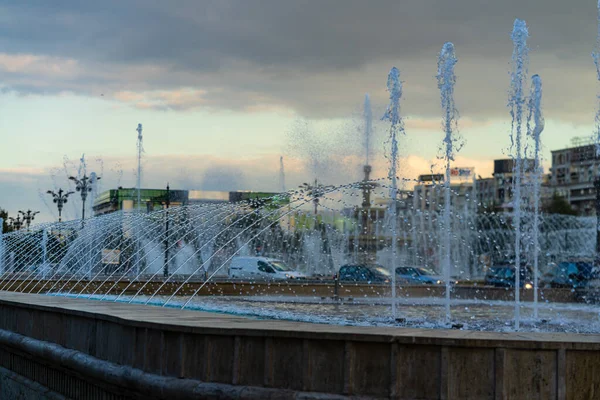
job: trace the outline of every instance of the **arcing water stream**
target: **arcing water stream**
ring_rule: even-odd
[[[444,327],[456,321],[481,329],[505,330],[514,321],[514,329],[544,330],[542,319],[555,318],[546,330],[560,330],[580,317],[587,319],[573,330],[600,332],[597,310],[589,305],[564,305],[559,301],[593,301],[594,292],[569,290],[545,293],[546,303],[537,302],[550,283],[546,278],[547,266],[558,260],[595,257],[598,228],[595,218],[558,215],[540,215],[541,153],[540,137],[544,127],[541,77],[533,75],[528,93],[528,29],[524,21],[516,20],[512,31],[513,48],[509,103],[513,162],[511,213],[479,212],[474,188],[462,207],[453,207],[450,173],[459,144],[457,126],[458,115],[454,101],[456,56],[453,43],[445,43],[439,55],[437,77],[443,113],[445,179],[443,208],[438,204],[429,208],[416,206],[419,199],[399,196],[403,180],[399,166],[399,139],[406,134],[400,104],[403,88],[398,68],[392,68],[388,76],[389,105],[383,119],[390,122],[386,153],[389,163],[387,179],[366,179],[352,184],[297,190],[253,202],[187,205],[159,211],[129,213],[121,211],[94,217],[84,224],[79,221],[35,225],[28,229],[0,235],[0,290],[41,293],[169,306],[245,313],[265,317],[307,319],[318,322]],[[231,275],[230,263],[241,256],[274,261],[284,270],[286,278],[278,281],[254,277],[243,280]],[[501,288],[482,287],[485,271],[494,264],[482,265],[482,260],[512,260],[515,283]],[[363,249],[367,243],[381,268],[362,281],[343,281],[338,273],[343,265],[349,270],[365,266]],[[364,143],[366,168],[372,161],[373,135],[371,104],[368,94],[364,101]],[[519,269],[530,263],[534,266],[533,293],[526,291]],[[223,288],[245,295],[234,300],[198,297],[207,293],[220,294]],[[138,206],[140,203],[142,132],[138,126]],[[434,269],[426,274],[428,280],[416,281],[403,270],[424,271],[422,267]],[[529,158],[527,142],[533,141],[533,173],[524,167],[524,159]],[[357,211],[357,198],[365,195],[365,186],[376,201],[363,201],[362,214]],[[600,81],[600,31],[594,56]],[[285,167],[280,157],[280,189],[285,192]],[[368,215],[368,231],[359,220],[358,215]],[[285,263],[302,274],[293,279]],[[600,110],[596,140],[600,150]],[[523,293],[533,301],[531,305],[522,301]],[[527,109],[527,135],[522,134]],[[87,167],[82,156],[80,176]],[[305,308],[321,314],[306,316]],[[531,177],[531,191],[523,184]]]

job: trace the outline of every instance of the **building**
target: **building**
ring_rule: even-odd
[[[494,161],[494,170],[492,178],[483,178],[479,177],[476,181],[476,194],[478,202],[478,206],[499,211],[511,211],[513,207],[513,188],[515,172],[515,160],[511,159],[498,159]],[[535,166],[535,161],[532,159],[523,159],[523,173],[521,178],[522,188],[522,198],[526,205],[533,203],[533,190],[527,188],[533,183],[533,173]],[[547,176],[542,175],[541,189],[540,194],[542,201],[552,196],[549,183]]]
[[[476,194],[478,202],[478,208],[492,209],[498,204],[496,188],[496,179],[492,177],[490,178],[483,178],[479,177],[476,181]]]
[[[444,174],[427,174],[418,176],[418,183],[414,186],[413,203],[413,208],[422,211],[438,211],[443,208],[445,201],[444,183],[445,179]],[[451,171],[450,192],[451,190],[450,202],[453,208],[461,209],[474,207],[475,203],[472,201],[473,195],[474,180],[472,179],[474,172],[472,168],[453,168]]]
[[[123,188],[119,188],[106,191],[100,194],[94,201],[93,209],[95,217],[96,216],[122,210],[127,211],[137,210],[138,206],[137,202],[138,196],[138,192],[136,188]],[[167,196],[167,189],[140,189],[141,209],[146,212],[150,212],[165,207]],[[168,195],[170,206],[180,206],[188,203],[188,191],[184,190],[170,190]]]
[[[245,191],[234,191],[230,192],[224,191],[177,190],[170,190],[167,196],[167,189],[141,189],[141,209],[146,212],[150,212],[164,208],[168,196],[171,207],[196,204],[209,203],[231,203],[245,201],[250,201],[255,202],[259,200],[261,204],[279,194],[277,193]],[[101,215],[117,211],[137,210],[137,188],[119,188],[109,190],[102,193],[95,199],[93,207],[94,215]],[[287,203],[288,199],[278,198],[277,204]]]
[[[555,193],[560,196],[565,198],[574,209],[581,215],[591,215],[595,214],[595,200],[596,194],[594,186],[594,180],[600,176],[600,164],[595,145],[587,143],[564,149],[551,151],[552,157],[551,177],[550,181]]]

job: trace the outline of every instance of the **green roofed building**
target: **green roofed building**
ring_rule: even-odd
[[[137,188],[119,188],[109,190],[102,193],[95,199],[93,209],[95,215],[100,215],[122,210],[135,210],[138,208],[137,199]],[[141,209],[146,212],[150,212],[156,210],[164,208],[167,200],[167,189],[141,189]],[[169,190],[169,196],[170,206],[173,207],[188,204],[188,190]]]
[[[280,196],[276,193],[245,191],[233,191],[229,192],[223,191],[169,190],[170,207],[206,203],[231,203],[247,201],[256,204],[277,207],[288,204],[289,200],[288,196]],[[94,215],[100,215],[122,210],[137,210],[137,188],[118,188],[103,192],[94,200]],[[167,189],[141,189],[141,208],[145,213],[164,208],[167,198]]]

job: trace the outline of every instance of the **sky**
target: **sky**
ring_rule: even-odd
[[[390,67],[398,66],[404,87],[401,112],[406,121],[406,135],[400,139],[401,174],[408,179],[430,171],[437,158],[442,140],[440,99],[436,80],[437,56],[444,42],[453,41],[457,54],[455,99],[460,116],[458,126],[465,143],[453,163],[458,167],[475,167],[478,175],[491,176],[494,158],[508,157],[510,118],[508,107],[512,45],[510,35],[515,17],[525,20],[529,28],[530,74],[539,74],[543,82],[543,105],[546,124],[542,137],[546,169],[551,150],[569,146],[572,138],[592,136],[599,87],[592,58],[597,34],[597,9],[593,0],[529,0],[404,0],[400,1],[318,0],[139,0],[90,2],[33,0],[29,2],[2,0],[0,4],[0,135],[3,150],[0,159],[0,206],[13,215],[19,210],[40,210],[39,221],[56,219],[56,212],[46,190],[70,187],[66,177],[77,173],[84,153],[88,172],[94,171],[103,178],[99,189],[136,186],[136,124],[144,124],[143,186],[212,190],[281,190],[279,159],[283,155],[287,190],[316,177],[331,185],[359,181],[364,157],[361,114],[365,93],[370,95],[376,117],[382,116],[388,101],[386,82]],[[386,177],[385,143],[388,125],[376,120],[373,154],[374,177]],[[66,208],[66,218],[77,218],[76,201]]]

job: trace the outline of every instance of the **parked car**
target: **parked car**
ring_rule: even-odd
[[[418,284],[431,285],[440,284],[444,283],[443,279],[439,276],[433,271],[429,269],[420,267],[397,267],[396,270],[396,276],[398,281],[407,284]]]
[[[229,278],[252,279],[280,280],[297,279],[305,279],[306,275],[294,270],[288,266],[283,261],[266,257],[234,257],[229,267]]]
[[[514,264],[506,263],[504,264],[498,264],[489,268],[484,279],[484,283],[491,286],[498,287],[511,288],[515,286],[516,276]],[[527,265],[522,265],[520,269],[520,288],[531,289],[533,288],[533,275],[531,270]]]
[[[389,271],[383,267],[376,264],[357,264],[355,265],[345,265],[340,268],[338,275],[340,281],[347,281],[369,283],[389,283],[391,280],[391,275]]]
[[[555,276],[557,264],[553,262],[549,262],[545,268],[540,269],[539,282],[539,286],[542,288],[551,288],[551,283]]]
[[[552,277],[550,281],[550,287],[557,288],[583,288],[587,286],[590,280],[597,278],[597,270],[591,262],[583,261],[565,261],[560,263],[551,271]]]

